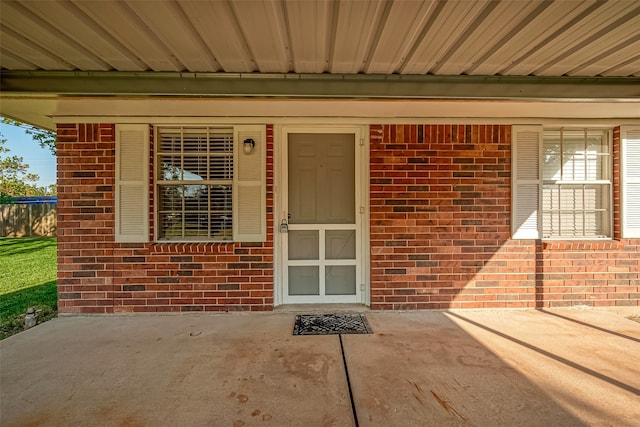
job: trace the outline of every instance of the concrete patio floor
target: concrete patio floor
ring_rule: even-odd
[[[640,324],[613,312],[594,310],[558,310],[548,311],[367,312],[374,335],[291,336],[295,313],[82,317],[61,317],[0,342],[1,426],[353,426],[383,426],[435,426],[458,425],[489,426],[584,426],[637,426],[640,422]]]

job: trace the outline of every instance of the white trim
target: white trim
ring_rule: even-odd
[[[283,154],[283,149],[282,136],[284,134],[281,126],[273,125],[273,225],[273,239],[274,251],[273,253],[274,259],[273,263],[274,267],[274,293],[273,298],[275,307],[283,304],[282,288],[283,278],[282,272],[284,268],[285,263],[282,256],[282,237],[279,229],[283,216],[281,188],[283,187],[282,183],[286,182],[286,178],[282,175],[287,173],[284,169],[282,160]]]
[[[293,115],[276,117],[263,115],[257,116],[221,116],[217,117],[201,116],[180,116],[179,123],[186,125],[196,125],[205,122],[214,126],[232,123],[237,125],[267,123],[277,125],[323,125],[329,120],[334,121],[336,125],[349,126],[387,124],[420,125],[426,124],[431,125],[540,125],[546,127],[555,127],[563,125],[570,127],[613,127],[621,125],[628,125],[637,122],[637,118],[600,118],[596,117],[586,118],[561,118],[510,116],[506,113],[500,116],[482,117],[475,115],[461,117],[457,115],[445,116],[432,112],[420,117],[414,115],[403,117],[395,115],[370,117],[328,116],[324,115],[312,116],[297,116]],[[169,116],[108,116],[104,115],[88,116],[75,116],[55,116],[54,129],[56,124],[95,123],[140,123],[147,120],[151,123],[159,125],[175,125],[177,120],[175,115]]]
[[[355,167],[356,183],[356,201],[360,204],[356,206],[356,227],[360,236],[359,242],[356,246],[356,295],[352,296],[328,295],[322,296],[322,303],[351,303],[370,304],[369,255],[367,250],[369,239],[369,200],[368,196],[369,186],[368,174],[369,148],[369,131],[368,126],[351,126],[338,123],[328,124],[326,121],[318,125],[309,124],[301,125],[274,125],[274,264],[275,270],[274,305],[288,304],[319,303],[318,298],[313,299],[303,296],[288,296],[286,286],[286,269],[288,265],[285,254],[287,247],[286,241],[279,229],[282,219],[286,217],[284,210],[284,202],[287,197],[288,170],[286,166],[287,152],[288,133],[353,133],[355,137],[356,163]],[[336,225],[335,228],[352,229],[354,225]],[[345,262],[339,261],[334,264],[354,265],[353,261]],[[294,230],[305,226],[291,224],[290,229]],[[361,206],[365,212],[360,213]],[[364,291],[360,288],[364,284]]]
[[[361,304],[361,303],[357,295],[350,296],[344,295],[324,295],[321,302],[315,301],[311,301],[309,297],[305,296],[287,296],[287,300],[285,304]]]
[[[384,123],[393,124],[527,124],[593,126],[598,125],[609,126],[637,124],[640,102],[550,102],[528,101],[471,101],[449,100],[347,100],[343,99],[323,100],[297,99],[240,99],[236,98],[214,99],[176,98],[104,98],[70,97],[58,98],[38,96],[22,97],[0,95],[3,114],[10,117],[21,117],[39,126],[55,130],[55,123],[156,123],[160,124],[180,122],[184,124],[208,122],[213,124],[221,122],[239,124],[247,123],[298,124],[314,125],[327,122],[356,125]]]
[[[412,118],[419,120],[426,118],[460,119],[466,123],[475,123],[471,118],[486,119],[507,119],[522,118],[535,119],[539,124],[541,118],[559,119],[564,124],[571,121],[581,122],[585,119],[597,119],[606,122],[627,118],[637,121],[640,102],[545,102],[523,101],[466,101],[444,100],[320,100],[298,99],[166,99],[119,98],[115,99],[77,98],[59,98],[55,104],[46,104],[49,108],[54,107],[47,115],[53,118],[54,122],[63,122],[64,118],[99,116],[126,118],[131,117],[156,117],[161,120],[175,120],[179,117],[195,117],[201,119],[207,117],[233,118],[240,117],[267,118],[283,123],[292,118],[306,119],[320,117],[336,119],[346,118],[357,119],[349,123],[362,125],[371,123],[368,119],[378,122],[380,118],[398,119],[402,122]],[[297,123],[313,125],[319,123],[306,120]],[[32,108],[36,106],[36,99],[30,99]],[[3,103],[13,101],[2,97]]]

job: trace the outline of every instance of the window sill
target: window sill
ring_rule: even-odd
[[[596,240],[542,240],[542,250],[586,250],[584,251],[593,250],[622,250],[625,246],[625,242],[620,240],[606,239],[600,239]]]
[[[236,246],[236,242],[183,242],[164,241],[160,242],[156,242],[151,245],[151,249],[153,253],[233,253],[234,249]]]

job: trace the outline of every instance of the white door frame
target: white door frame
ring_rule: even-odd
[[[355,163],[356,224],[359,230],[359,237],[356,247],[356,258],[360,260],[356,268],[359,281],[356,285],[357,303],[370,305],[369,230],[369,139],[368,126],[358,126],[339,124],[313,124],[309,125],[274,125],[274,132],[274,278],[274,306],[284,304],[287,293],[284,271],[287,267],[284,252],[286,248],[286,233],[279,233],[280,225],[284,216],[283,210],[288,191],[287,148],[289,133],[350,133],[355,135],[356,144]],[[330,298],[326,298],[326,303],[331,303]]]

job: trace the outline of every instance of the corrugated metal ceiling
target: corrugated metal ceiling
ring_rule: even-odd
[[[299,0],[221,1],[13,1],[1,0],[0,5],[0,67],[5,70],[136,71],[259,73],[409,74],[507,76],[640,76],[640,2],[636,1],[372,1],[303,1]]]

